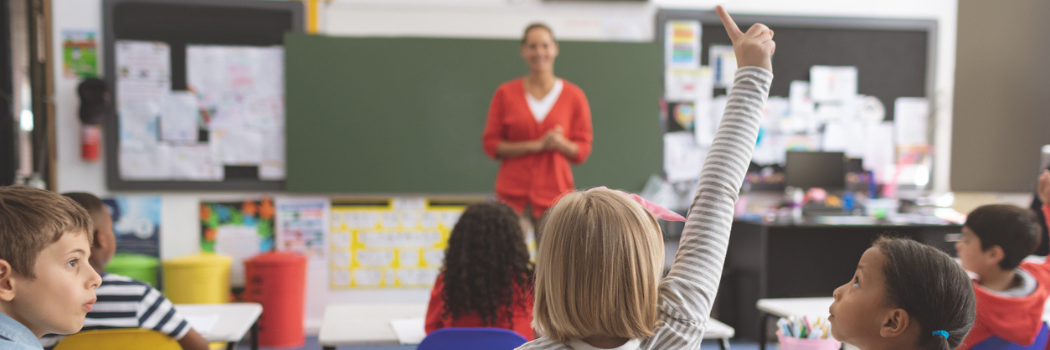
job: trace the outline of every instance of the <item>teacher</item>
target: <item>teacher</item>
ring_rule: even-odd
[[[520,46],[520,54],[530,69],[528,75],[500,84],[493,97],[482,137],[483,149],[489,156],[502,162],[495,183],[495,192],[498,200],[507,204],[535,226],[538,219],[560,195],[575,189],[570,163],[582,164],[591,153],[592,131],[590,106],[582,90],[574,84],[554,75],[554,61],[558,54],[558,45],[550,28],[542,24],[532,24],[526,28]],[[536,242],[540,238],[537,229]]]

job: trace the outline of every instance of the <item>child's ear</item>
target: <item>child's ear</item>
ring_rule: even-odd
[[[1000,261],[1001,261],[1005,258],[1005,254],[1001,246],[995,245],[985,250],[984,253],[988,263],[998,265]]]
[[[15,289],[14,272],[10,264],[5,259],[0,259],[0,301],[9,302],[15,297]]]
[[[887,315],[885,320],[880,328],[880,336],[887,338],[891,338],[898,337],[904,334],[910,323],[910,318],[908,314],[905,310],[897,308],[890,311]]]

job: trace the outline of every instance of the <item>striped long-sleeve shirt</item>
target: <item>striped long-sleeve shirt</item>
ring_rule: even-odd
[[[102,275],[102,282],[96,291],[97,301],[92,311],[87,314],[82,331],[103,329],[126,328],[138,328],[155,330],[166,334],[177,340],[182,338],[189,331],[190,327],[186,320],[174,308],[171,302],[156,289],[144,282],[124,276],[109,273]],[[49,349],[65,336],[47,335],[40,339],[42,345]]]
[[[659,318],[661,322],[651,338],[630,340],[622,349],[699,349],[718,287],[728,245],[735,203],[753,152],[765,103],[773,76],[771,72],[758,67],[745,67],[737,70],[734,84],[729,94],[724,116],[716,133],[702,169],[697,190],[688,214],[677,254],[668,276],[661,280],[659,288]],[[577,340],[565,345],[543,337],[517,348],[527,350],[569,350],[589,347]]]

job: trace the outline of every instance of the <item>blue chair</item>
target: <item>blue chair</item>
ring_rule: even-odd
[[[416,350],[450,350],[473,349],[496,350],[511,350],[527,342],[525,338],[513,331],[499,328],[444,328],[435,331],[424,338]]]
[[[1040,331],[1032,345],[1024,346],[1018,344],[1009,342],[996,336],[993,336],[971,347],[971,350],[1046,350],[1050,336],[1050,329],[1045,321],[1041,327]]]

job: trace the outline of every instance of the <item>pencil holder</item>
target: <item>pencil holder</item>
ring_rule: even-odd
[[[839,350],[842,345],[840,342],[832,338],[826,339],[803,339],[786,336],[781,331],[777,331],[777,335],[781,350]]]

